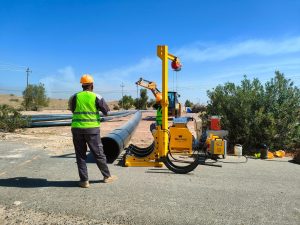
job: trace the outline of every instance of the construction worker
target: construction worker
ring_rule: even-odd
[[[107,183],[113,182],[117,177],[111,175],[106,162],[106,157],[103,150],[103,147],[100,136],[100,119],[99,110],[104,114],[102,115],[107,115],[109,108],[104,99],[100,95],[93,93],[93,85],[94,81],[91,75],[86,74],[81,77],[80,82],[82,85],[83,91],[77,93],[70,97],[69,102],[69,108],[73,114],[71,127],[73,138],[79,175],[80,179],[79,186],[83,188],[88,188],[89,184],[88,173],[86,163],[87,144],[95,159],[98,167],[104,178],[102,182]]]
[[[156,110],[156,123],[152,123],[150,126],[150,131],[153,133],[156,128],[156,126],[162,126],[162,109],[161,102],[162,98],[161,94],[157,94],[156,97],[156,105],[155,103],[154,107]]]

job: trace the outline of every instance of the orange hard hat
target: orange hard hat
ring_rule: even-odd
[[[156,101],[157,103],[161,101],[162,99],[162,94],[161,93],[157,93],[156,96]]]
[[[94,82],[94,80],[92,76],[88,74],[85,74],[81,77],[80,82],[82,84],[90,84]]]

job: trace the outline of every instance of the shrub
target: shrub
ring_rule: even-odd
[[[49,102],[49,98],[46,97],[44,85],[41,83],[38,85],[28,85],[28,86],[23,92],[23,99],[22,106],[27,110],[32,110],[36,111],[41,109],[41,107],[45,107],[48,106]]]
[[[194,105],[193,105],[191,109],[193,113],[197,113],[201,112],[201,113],[206,111],[207,109],[208,108],[204,105],[196,104]]]
[[[147,108],[153,108],[153,107],[156,103],[157,102],[153,99],[150,99],[147,103]]]
[[[12,107],[5,104],[1,105],[0,106],[0,130],[6,132],[14,132],[16,129],[26,127],[26,126],[28,123],[27,119],[23,118],[21,114],[15,109]]]
[[[130,109],[133,105],[134,100],[133,99],[131,96],[124,95],[122,99],[120,100],[119,100],[118,104],[120,108],[122,108],[126,110]]]
[[[194,104],[189,100],[186,100],[184,105],[186,106],[184,107],[193,107]]]
[[[147,109],[148,100],[147,91],[146,89],[140,89],[140,98],[136,98],[133,103],[136,109]]]
[[[300,150],[299,150],[295,153],[294,157],[294,160],[295,162],[300,164]]]
[[[119,110],[119,106],[118,105],[114,105],[113,108],[113,110]]]
[[[236,85],[228,82],[224,85],[219,85],[211,91],[208,91],[208,96],[210,100],[208,107],[208,113],[211,115],[219,115],[223,118],[221,120],[222,128],[229,130],[229,137],[231,144],[238,143],[242,143],[245,150],[249,150],[255,148],[259,145],[266,144],[272,149],[294,149],[300,142],[299,130],[300,110],[300,90],[295,86],[291,80],[285,78],[283,74],[276,70],[274,77],[263,86],[257,78],[251,81],[245,76],[240,85]]]

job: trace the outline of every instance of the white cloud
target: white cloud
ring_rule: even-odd
[[[76,88],[77,87],[79,82],[77,76],[76,78],[74,70],[72,66],[65,66],[67,67],[58,70],[57,74],[53,75],[46,76],[46,77],[40,80],[40,82],[44,84],[48,95],[50,97],[56,97],[58,96],[66,98],[72,94],[72,92],[75,92]]]
[[[120,86],[123,82],[125,86],[123,90],[125,94],[136,95],[136,88],[135,83],[139,78],[140,76],[144,75],[150,80],[150,74],[153,74],[155,70],[160,71],[159,60],[152,58],[148,58],[146,59],[142,59],[139,63],[126,67],[118,68],[111,70],[100,72],[96,72],[91,75],[94,77],[95,83],[94,88],[96,92],[102,95],[105,99],[110,100],[120,99],[120,97],[122,94],[122,90]],[[57,70],[56,74],[49,75],[39,81],[45,85],[46,90],[49,97],[58,98],[67,98],[73,94],[81,90],[81,86],[79,81],[81,74],[76,74],[74,68],[71,66],[67,66]],[[160,76],[159,72],[156,76]]]
[[[188,92],[197,91],[205,94],[207,88],[209,88],[224,81],[236,81],[241,79],[244,73],[250,77],[262,75],[261,80],[268,79],[276,69],[290,75],[298,75],[300,70],[299,63],[300,43],[300,37],[294,37],[280,40],[267,40],[259,39],[221,44],[208,44],[198,43],[183,47],[171,53],[181,58],[184,66],[177,79],[181,79],[178,85],[184,97],[184,92]],[[95,79],[95,91],[102,95],[106,100],[120,99],[121,93],[121,83],[124,82],[124,94],[136,95],[136,90],[135,81],[140,77],[157,82],[160,86],[161,78],[161,63],[159,57],[155,56],[141,59],[137,63],[126,66],[122,65],[121,66],[111,70],[95,72],[93,75]],[[41,80],[45,85],[48,92],[51,97],[67,97],[81,89],[79,82],[80,74],[76,75],[75,70],[70,66],[58,70],[57,74],[48,76]],[[256,56],[240,64],[239,65],[238,60],[248,55]],[[220,61],[236,58],[234,63],[221,64]],[[170,71],[169,76],[169,88],[172,88],[172,74]],[[213,62],[208,65],[202,63],[200,70],[198,62]],[[190,94],[189,98],[193,98],[198,94]],[[263,61],[261,56],[264,56]],[[296,80],[300,78],[296,77]]]
[[[247,40],[240,42],[233,42],[224,44],[214,45],[208,44],[206,45],[202,43],[200,46],[196,42],[196,44],[180,48],[176,53],[180,57],[184,60],[187,61],[203,62],[208,61],[220,61],[240,56],[251,55],[265,56],[269,56],[283,54],[300,52],[300,37],[293,37],[282,40],[267,40],[257,39]]]
[[[154,58],[147,58],[141,59],[138,63],[130,65],[121,67],[111,70],[99,72],[94,73],[93,75],[95,79],[95,90],[102,95],[108,99],[120,99],[122,93],[121,88],[121,84],[124,83],[124,94],[131,95],[135,97],[137,92],[135,82],[141,77],[150,80],[156,81],[161,78],[161,71],[160,62],[158,58],[152,57]],[[160,83],[160,80],[157,82]]]
[[[154,71],[160,68],[159,66],[160,64],[159,60],[160,59],[152,57],[154,58],[147,58],[141,59],[138,63],[125,67],[125,66],[111,70],[97,73],[94,74],[95,77],[101,77],[101,79],[113,79],[119,81],[132,77],[132,75],[139,75],[143,73],[149,73]]]

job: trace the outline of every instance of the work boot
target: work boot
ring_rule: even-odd
[[[89,185],[89,181],[80,181],[79,184],[80,187],[83,188],[87,188],[91,185]]]
[[[113,175],[109,176],[111,177],[104,178],[103,182],[106,183],[111,183],[115,181],[116,179],[117,181],[117,176]]]

